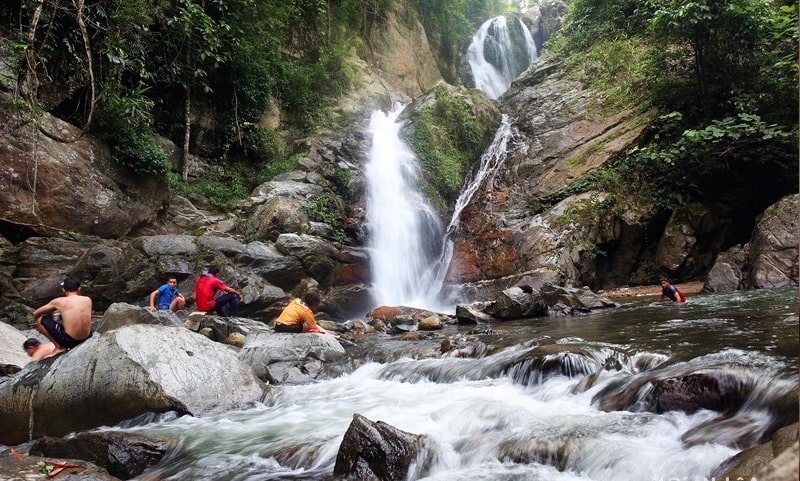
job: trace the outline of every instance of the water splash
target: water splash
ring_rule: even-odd
[[[504,93],[510,86],[513,80],[532,63],[538,58],[536,47],[528,29],[519,18],[514,18],[516,23],[509,26],[507,16],[498,16],[483,23],[473,38],[466,55],[467,59],[472,71],[476,88],[484,91],[489,98],[495,99]]]

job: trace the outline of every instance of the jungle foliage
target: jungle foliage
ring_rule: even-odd
[[[605,93],[606,101],[597,114],[604,115],[603,109],[654,108],[660,113],[639,145],[561,192],[543,201],[547,205],[579,191],[599,189],[614,193],[621,199],[632,196],[648,205],[669,209],[696,200],[718,202],[752,216],[782,196],[798,190],[798,74],[797,70],[798,2],[775,0],[573,0],[560,33],[551,43],[551,54],[563,57],[570,75]]]
[[[161,175],[166,171],[165,154],[155,141],[155,133],[166,135],[181,146],[188,119],[214,118],[214,130],[192,139],[192,150],[221,159],[245,158],[258,165],[283,162],[289,153],[277,131],[257,127],[261,116],[275,99],[290,120],[288,127],[307,133],[324,120],[329,101],[347,90],[354,79],[346,60],[357,37],[370,25],[381,20],[393,6],[392,0],[114,0],[60,2],[56,0],[25,0],[0,4],[0,36],[4,55],[15,57],[20,82],[30,103],[86,128],[110,143],[116,160],[137,174]],[[96,107],[96,122],[88,114]]]
[[[425,173],[426,181],[440,197],[450,202],[456,199],[462,186],[464,178],[473,162],[479,157],[486,143],[484,128],[492,132],[497,126],[483,126],[479,123],[468,102],[462,97],[452,94],[445,86],[438,86],[435,91],[435,101],[421,110],[415,122],[414,130],[407,140],[416,154]]]

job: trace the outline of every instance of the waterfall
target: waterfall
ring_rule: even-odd
[[[434,291],[441,292],[453,252],[453,243],[451,239],[458,226],[461,212],[471,201],[474,195],[480,187],[493,180],[496,173],[507,157],[508,142],[511,137],[511,125],[508,115],[502,114],[501,123],[491,143],[483,153],[474,174],[466,179],[456,203],[444,237],[441,257],[434,265],[436,269],[432,272]],[[441,299],[443,305],[450,305],[454,303]]]
[[[472,178],[467,180],[455,204],[454,211],[447,229],[448,234],[453,233],[458,225],[458,221],[462,210],[468,205],[476,191],[486,181],[492,181],[498,169],[507,157],[507,145],[511,135],[511,126],[509,118],[506,114],[502,114],[501,124],[496,132],[492,142],[482,155],[477,172]]]
[[[379,110],[372,114],[369,130],[372,137],[372,145],[365,173],[368,185],[367,206],[367,227],[370,237],[372,275],[373,279],[372,294],[377,305],[402,305],[418,307],[430,307],[439,291],[433,288],[433,266],[440,257],[443,230],[437,214],[420,191],[418,183],[419,171],[415,156],[399,137],[400,123],[396,120],[403,108],[396,107],[389,115]]]
[[[483,23],[469,45],[466,56],[474,77],[475,87],[485,92],[488,97],[494,99],[503,94],[510,86],[513,80],[532,63],[537,59],[538,55],[535,44],[527,28],[519,18],[515,18],[516,22],[510,29],[506,16],[498,16]]]
[[[435,212],[418,188],[419,169],[414,155],[399,137],[400,123],[396,121],[402,109],[397,108],[387,115],[382,111],[375,111],[371,117],[369,131],[372,137],[372,145],[366,171],[368,188],[367,203],[367,226],[370,237],[370,255],[373,281],[372,294],[377,305],[402,305],[446,311],[453,304],[439,298],[453,251],[453,244],[450,238],[457,227],[460,214],[480,187],[491,180],[506,157],[508,142],[511,136],[511,128],[508,116],[504,114],[493,141],[483,154],[473,175],[466,179],[446,232],[442,227]]]

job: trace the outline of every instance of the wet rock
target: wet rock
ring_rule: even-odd
[[[159,310],[152,312],[146,308],[125,303],[113,303],[104,313],[102,319],[96,330],[97,334],[120,328],[124,326],[140,324],[160,324],[158,325],[177,327],[183,325],[183,321],[176,313],[169,310]]]
[[[800,200],[800,193],[785,197],[766,209],[755,228],[751,242],[751,261],[750,282],[752,288],[779,288],[797,284],[798,278],[798,204]]]
[[[488,323],[494,320],[493,317],[486,313],[490,303],[484,302],[475,302],[468,305],[464,305],[460,304],[456,306],[456,310],[455,314],[459,324],[475,324]]]
[[[172,411],[199,416],[216,414],[234,409],[244,408],[262,400],[266,388],[249,367],[239,362],[230,348],[210,341],[185,329],[152,325],[134,325],[95,335],[75,348],[57,357],[30,364],[12,379],[0,385],[0,415],[5,427],[0,433],[0,443],[11,445],[46,435],[56,436],[83,429],[112,424],[146,413]]]
[[[560,471],[565,471],[569,455],[575,451],[570,441],[526,439],[524,440],[509,440],[502,443],[498,448],[498,459],[503,462],[510,462],[522,464],[529,464],[536,463],[554,467]]]
[[[606,411],[621,410],[644,411],[659,413],[676,410],[692,413],[700,409],[707,409],[725,413],[733,412],[741,405],[748,394],[749,386],[734,372],[722,370],[708,370],[693,372],[684,372],[677,374],[669,368],[665,371],[651,371],[630,380],[609,384],[595,396],[592,402],[598,402],[600,409]]]
[[[728,292],[737,290],[742,288],[745,280],[744,266],[748,259],[749,255],[749,244],[744,248],[740,245],[736,245],[719,255],[707,275],[703,290],[707,292]]]
[[[106,432],[83,432],[63,438],[56,438],[47,436],[34,441],[29,450],[31,454],[45,457],[77,459],[88,461],[107,470],[111,475],[124,480],[133,478],[159,462],[167,452],[169,446],[164,441],[136,434],[104,431]]]
[[[434,315],[432,316],[428,316],[421,319],[418,324],[418,329],[428,331],[433,330],[440,330],[443,326],[439,316]]]
[[[691,374],[679,377],[658,380],[653,383],[654,387],[650,398],[657,413],[676,410],[692,413],[700,409],[708,409],[722,412],[737,408],[744,400],[744,386],[740,378],[730,373],[718,371]]]
[[[754,477],[760,481],[797,481],[798,477],[798,465],[800,462],[800,456],[799,454],[800,446],[796,440],[794,444],[786,449],[767,465],[758,470]]]
[[[258,332],[253,335],[248,336],[245,345],[237,357],[244,363],[252,367],[255,373],[260,379],[273,383],[298,384],[311,382],[320,376],[325,363],[335,361],[344,356],[345,350],[334,336],[313,333],[293,334],[273,334]]]
[[[555,312],[566,314],[586,313],[592,310],[615,307],[619,305],[609,299],[595,293],[587,287],[579,288],[573,288],[558,286],[551,283],[544,283],[539,291],[543,301],[548,307],[548,312],[551,316]]]
[[[53,479],[75,481],[116,481],[120,479],[109,474],[105,469],[82,460],[57,458],[57,460],[31,455],[23,455],[13,456],[7,451],[0,454],[0,479],[7,480],[37,480],[48,479],[42,470],[47,462],[55,462],[73,465],[78,467],[63,470]]]
[[[519,355],[506,363],[503,367],[503,371],[512,378],[515,383],[526,384],[540,383],[548,377],[555,375],[562,375],[570,377],[583,376],[599,370],[602,366],[597,360],[593,358],[590,352],[581,346],[572,344],[549,344],[538,346]]]
[[[764,475],[768,473],[772,476],[774,480],[788,481],[797,479],[798,440],[798,427],[796,423],[778,431],[772,441],[750,447],[728,459],[712,471],[712,476],[723,479],[754,479],[762,480]],[[788,464],[792,469],[786,470]]]
[[[533,317],[546,315],[547,309],[541,297],[538,292],[527,293],[520,287],[516,286],[505,290],[496,298],[490,309],[490,314],[500,320],[506,320]]]
[[[350,476],[364,480],[397,481],[407,480],[412,464],[417,463],[414,479],[424,476],[435,453],[434,442],[424,435],[416,435],[398,429],[381,421],[374,422],[358,414],[354,414],[353,419],[340,445],[333,473],[337,476]]]

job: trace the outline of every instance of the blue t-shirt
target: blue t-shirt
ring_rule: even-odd
[[[178,288],[171,289],[167,283],[158,288],[158,308],[161,310],[168,310],[172,301],[178,293]]]

